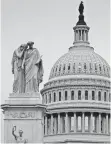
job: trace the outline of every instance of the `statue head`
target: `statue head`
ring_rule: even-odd
[[[25,49],[29,46],[27,44],[23,44],[20,46],[20,50],[23,51],[23,49]]]
[[[34,42],[30,41],[26,44],[30,47],[28,48],[33,48],[33,46]]]
[[[19,132],[19,136],[22,137],[23,132],[20,128]]]

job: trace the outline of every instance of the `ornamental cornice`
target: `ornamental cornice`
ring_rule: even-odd
[[[72,101],[57,102],[56,102],[49,104],[48,103],[47,110],[60,109],[68,109],[73,108],[71,109],[77,108],[81,108],[81,111],[83,108],[92,109],[100,109],[101,111],[106,110],[110,110],[110,103],[106,102],[95,102],[97,101],[93,102],[89,101],[86,102],[86,100],[78,101],[80,100],[76,100],[72,102]]]
[[[104,80],[91,79],[85,78],[78,78],[80,79],[76,78],[72,78],[74,79],[65,79],[50,81],[44,85],[44,87],[41,91],[41,93],[47,90],[56,88],[60,87],[59,88],[65,87],[69,87],[68,88],[72,86],[75,87],[79,86],[80,87],[84,86],[88,87],[86,86],[93,87],[97,87],[109,89],[110,87],[110,81]]]

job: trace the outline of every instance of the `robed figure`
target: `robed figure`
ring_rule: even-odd
[[[16,73],[16,77],[14,77],[14,79],[13,91],[16,93],[23,93],[38,92],[39,90],[39,84],[42,82],[43,78],[43,73],[44,73],[42,61],[41,57],[38,50],[35,48],[33,48],[33,46],[34,42],[29,42],[25,45],[24,45],[23,49],[20,56],[16,55],[17,63],[15,59],[14,64],[15,67],[16,65],[16,71],[14,71],[14,76],[15,76]],[[18,66],[18,64],[19,62],[21,64],[19,64],[20,66]],[[20,67],[20,71],[18,68]]]
[[[24,69],[22,69],[22,67],[24,60],[24,54],[27,47],[27,46],[28,45],[24,44],[22,45],[17,49],[14,51],[12,61],[12,72],[14,75],[13,91],[15,93],[20,93],[25,92],[25,83],[24,85],[25,80],[24,77],[25,79],[24,74]]]

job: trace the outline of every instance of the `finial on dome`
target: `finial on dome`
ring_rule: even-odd
[[[83,6],[83,2],[82,0],[79,6],[79,10],[78,8],[80,14],[83,15],[84,5]]]
[[[82,0],[79,6],[79,10],[78,8],[80,14],[79,17],[79,22],[78,20],[77,25],[86,25],[85,20],[84,22],[84,17],[83,13],[84,9],[83,1]]]

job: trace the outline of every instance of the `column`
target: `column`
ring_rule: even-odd
[[[51,134],[53,134],[53,114],[51,114]]]
[[[88,100],[90,100],[91,102],[92,98],[92,90],[90,88],[88,91]]]
[[[53,92],[51,90],[51,103],[53,103],[54,99],[53,100],[54,96],[53,98]]]
[[[80,30],[80,40],[82,40],[82,30]]]
[[[77,29],[76,33],[77,31],[76,40],[77,42],[79,39],[79,31]]]
[[[81,93],[82,98],[80,99],[85,100],[85,90],[83,89],[82,88]]]
[[[77,31],[75,29],[74,33],[75,31],[75,37],[74,41],[76,41],[77,35]]]
[[[64,91],[65,90],[61,89],[61,101],[64,101]]]
[[[108,134],[108,114],[106,114],[106,134]]]
[[[68,113],[66,113],[65,122],[65,133],[68,133]]]
[[[90,133],[93,133],[93,113],[91,111],[90,122]]]
[[[60,120],[61,122],[60,117],[60,113],[58,113],[58,134],[60,134],[61,133],[60,128],[61,130],[61,125]]]
[[[98,132],[101,133],[101,113],[99,113],[99,120],[98,118],[99,122],[99,128],[98,126],[99,130]]]
[[[82,133],[86,132],[85,131],[85,113],[83,111],[82,116]]]
[[[76,101],[78,98],[78,89],[75,89],[75,94],[74,97]]]
[[[68,100],[71,100],[71,91],[72,90],[68,89]]]
[[[74,112],[74,131],[76,134],[76,112]]]
[[[103,133],[105,134],[106,125],[105,124],[105,117],[103,115]]]
[[[47,114],[45,117],[45,135],[47,135]]]

